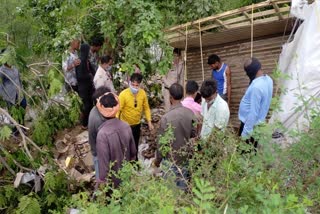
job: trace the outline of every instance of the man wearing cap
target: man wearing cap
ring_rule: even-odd
[[[273,80],[261,70],[261,64],[257,58],[251,58],[244,63],[244,69],[246,73],[250,80],[250,84],[247,90],[240,103],[239,112],[239,117],[241,124],[239,131],[239,136],[248,139],[247,143],[255,144],[253,145],[257,148],[257,142],[251,137],[249,141],[249,138],[255,126],[265,121],[267,115],[270,107],[272,97],[273,89]]]
[[[88,124],[88,132],[89,142],[93,159],[96,179],[100,178],[99,177],[99,171],[97,154],[96,145],[96,140],[99,127],[106,121],[106,118],[101,114],[96,106],[94,106],[91,110],[89,115]],[[99,97],[100,97],[106,93],[111,92],[109,88],[107,87],[100,87],[95,90],[95,91],[93,95],[93,99],[96,103]]]
[[[118,112],[120,107],[118,97],[113,93],[110,92],[105,94],[98,98],[96,106],[98,110],[101,114],[106,120],[99,128],[96,141],[96,150],[98,159],[99,175],[99,179],[97,179],[97,184],[102,183],[108,182],[109,173],[112,171],[117,172],[121,169],[123,161],[130,161],[135,160],[137,152],[134,139],[132,134],[131,127],[127,123],[120,120],[115,117]],[[118,187],[121,181],[121,180],[112,173],[111,177],[112,183],[114,188]]]

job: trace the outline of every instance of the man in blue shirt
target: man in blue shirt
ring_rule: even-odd
[[[231,95],[231,72],[229,66],[226,64],[221,62],[220,57],[215,54],[213,54],[208,57],[208,64],[212,70],[212,77],[217,83],[217,89],[218,93],[228,104],[230,107]]]
[[[251,58],[244,63],[244,69],[246,73],[250,79],[250,84],[246,92],[241,101],[239,109],[239,117],[241,124],[239,131],[239,136],[245,138],[249,138],[255,126],[265,121],[266,117],[268,113],[271,102],[273,90],[273,80],[261,70],[261,64],[257,58]],[[255,148],[257,146],[257,142],[252,138],[250,138],[250,142],[254,144]],[[247,139],[247,144],[249,141]]]

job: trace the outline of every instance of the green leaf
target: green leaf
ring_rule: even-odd
[[[3,140],[8,140],[10,137],[12,132],[11,128],[6,125],[2,127],[1,126],[0,133],[0,140],[5,141]]]

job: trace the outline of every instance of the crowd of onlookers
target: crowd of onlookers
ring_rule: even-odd
[[[114,87],[112,70],[113,58],[107,55],[99,56],[99,52],[104,42],[103,38],[95,37],[87,43],[80,44],[80,40],[75,39],[70,42],[70,46],[64,55],[62,65],[65,77],[65,90],[68,92],[72,90],[78,93],[83,103],[81,123],[83,129],[88,129],[90,146],[94,161],[97,183],[106,182],[110,170],[119,171],[124,160],[136,162],[141,129],[141,120],[144,115],[150,130],[154,129],[151,118],[151,113],[146,92],[141,86],[143,76],[136,65],[136,69],[128,79],[128,87],[118,94]],[[192,138],[207,140],[214,129],[223,132],[227,127],[230,116],[229,108],[231,99],[231,71],[228,65],[220,60],[219,56],[213,54],[208,57],[208,64],[212,70],[212,78],[203,81],[200,87],[196,81],[192,80],[186,81],[184,75],[184,63],[179,49],[175,48],[173,52],[174,56],[172,67],[162,79],[162,91],[166,113],[161,118],[160,127],[157,131],[158,136],[162,136],[170,126],[173,132],[173,138],[170,142],[171,151],[164,156],[158,149],[154,163],[155,166],[160,166],[160,163],[167,164],[177,177],[177,185],[184,190],[186,184],[181,177],[188,178],[189,174],[187,168],[189,159],[193,152],[192,145],[188,142]],[[265,120],[270,106],[273,88],[272,79],[262,71],[260,61],[255,58],[250,58],[244,64],[244,69],[250,80],[249,86],[240,103],[239,112],[239,119],[241,123],[239,134],[247,143],[257,147],[257,141],[251,137],[254,127]],[[0,76],[2,80],[0,87],[0,95],[9,107],[15,105],[26,107],[26,101],[20,90],[22,86],[18,70],[7,63],[0,67]],[[119,185],[120,180],[113,175],[112,180],[115,186]],[[169,166],[168,162],[175,162]]]

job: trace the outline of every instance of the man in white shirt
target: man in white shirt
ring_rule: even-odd
[[[64,53],[63,57],[62,68],[64,73],[65,79],[65,87],[67,92],[71,91],[71,87],[74,91],[78,91],[77,84],[78,86],[77,81],[75,69],[80,63],[80,60],[78,56],[78,52],[80,45],[80,41],[79,39],[75,39],[71,41],[69,49]]]
[[[217,91],[217,85],[215,80],[210,79],[204,81],[201,87],[200,92],[203,98],[201,106],[202,106],[203,123],[200,136],[204,139],[210,136],[210,135],[214,129],[218,129],[223,131],[226,127],[229,121],[230,113],[228,105],[226,101],[221,98]]]
[[[102,58],[101,56],[100,64],[97,70],[93,80],[95,89],[102,87],[107,87],[112,91],[110,92],[115,92],[114,86],[113,84],[113,80],[111,72],[113,60],[112,59],[110,56],[103,56]]]

